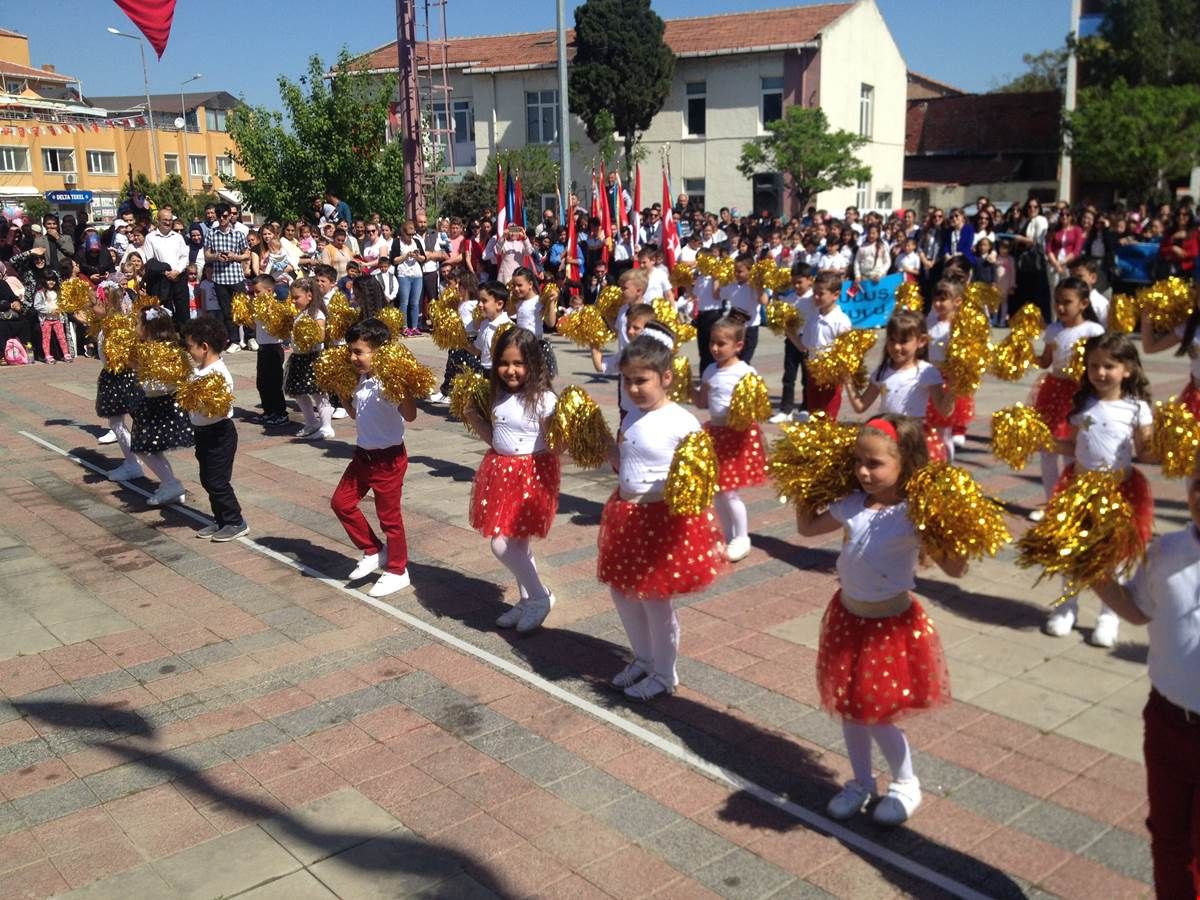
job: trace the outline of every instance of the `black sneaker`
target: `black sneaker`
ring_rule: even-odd
[[[205,526],[198,530],[195,534],[196,537],[201,539],[208,538],[212,538],[221,530],[221,526],[214,523]]]
[[[210,539],[215,542],[226,542],[234,540],[248,533],[248,525],[244,522],[238,524],[222,526]]]
[[[277,415],[264,415],[261,420],[262,424],[268,427],[280,427],[289,423],[290,419],[286,414],[279,414]]]

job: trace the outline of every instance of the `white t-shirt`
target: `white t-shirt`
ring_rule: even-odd
[[[1150,544],[1145,561],[1127,587],[1141,611],[1152,620],[1146,625],[1149,648],[1149,677],[1155,689],[1173,703],[1200,714],[1200,541],[1194,525],[1189,524],[1185,529],[1158,537]]]
[[[517,327],[530,331],[540,340],[543,336],[543,316],[544,312],[541,298],[536,295],[532,298],[519,301],[516,310],[516,323]]]
[[[357,446],[369,450],[379,450],[404,444],[406,424],[397,405],[385,397],[380,380],[374,376],[361,378],[352,398],[356,415],[357,437]]]
[[[1135,448],[1134,439],[1135,429],[1153,424],[1153,417],[1149,405],[1144,401],[1127,398],[1106,402],[1092,397],[1080,412],[1070,417],[1070,424],[1076,427],[1075,460],[1080,468],[1087,470],[1126,471],[1131,467]]]
[[[459,303],[457,309],[458,316],[462,322],[464,329],[469,337],[477,334],[478,328],[475,319],[475,311],[478,306],[478,301],[473,299],[468,299]]]
[[[422,273],[422,263],[419,255],[395,266],[394,272],[397,277],[420,277]],[[403,256],[409,253],[418,253],[421,249],[416,235],[411,242],[407,242],[401,238],[396,238],[396,256]]]
[[[209,366],[195,369],[188,380],[197,380],[213,372],[219,373],[223,378],[231,394],[234,392],[234,380],[223,359],[219,358]],[[216,418],[209,417],[195,412],[189,412],[189,418],[193,427],[201,427],[215,424],[227,418],[232,418],[232,404],[225,416]]]
[[[689,264],[695,262],[698,252],[700,248],[692,249],[690,242],[685,242],[677,254],[677,261]]]
[[[729,406],[736,386],[746,374],[756,374],[756,370],[750,365],[741,360],[737,360],[722,369],[715,362],[707,366],[702,374],[702,382],[708,387],[708,408],[711,420],[715,425],[724,425],[727,419]]]
[[[935,319],[927,325],[927,330],[929,339],[928,350],[929,361],[937,366],[945,361],[949,342],[952,322]]]
[[[1060,376],[1064,369],[1072,362],[1075,344],[1081,339],[1093,337],[1104,334],[1104,328],[1099,323],[1085,320],[1079,324],[1066,329],[1061,322],[1056,321],[1048,326],[1043,337],[1045,344],[1055,343],[1052,359],[1051,372]]]
[[[614,323],[614,329],[616,333],[618,351],[623,350],[630,342],[626,332],[629,305],[623,303],[618,309]]]
[[[822,314],[818,310],[810,293],[798,301],[797,308],[804,321],[804,325],[800,333],[800,340],[805,350],[810,353],[816,353],[829,345],[839,336],[852,330],[854,326],[847,315],[837,303],[827,312]]]
[[[480,350],[480,364],[485,369],[492,369],[492,351],[491,346],[494,335],[501,325],[513,322],[505,312],[501,312],[494,320],[482,322],[475,343],[476,348]]]
[[[867,496],[864,492],[854,492],[829,506],[829,512],[845,529],[845,539],[838,556],[836,565],[841,588],[845,596],[861,602],[881,602],[913,589],[920,548],[915,527],[910,520],[906,501],[875,509],[866,508]]]
[[[713,278],[698,273],[694,275],[691,294],[696,298],[699,312],[715,311],[721,309],[721,301],[713,289]]]
[[[880,412],[921,418],[925,417],[931,388],[943,384],[943,378],[937,367],[923,360],[918,360],[916,365],[899,371],[887,366],[881,379],[873,378],[872,382],[880,387]]]
[[[619,364],[620,352],[604,355],[601,362],[603,374],[621,376]],[[625,388],[623,379],[619,378],[618,404],[620,410],[626,413],[631,412],[635,407]]]
[[[663,266],[655,266],[650,269],[647,278],[647,285],[644,295],[644,301],[648,303],[655,299],[665,296],[672,288],[668,270]]]
[[[1090,291],[1089,300],[1089,304],[1095,313],[1101,325],[1106,329],[1108,328],[1109,308],[1109,300],[1105,295],[1094,289]]]
[[[912,251],[914,252],[901,254],[896,260],[897,268],[900,272],[911,274],[919,274],[921,265],[920,254],[916,251]]]
[[[648,495],[654,497],[661,496],[677,445],[690,433],[701,430],[700,424],[696,417],[672,401],[656,411],[646,412],[636,408],[626,415],[619,440],[620,459],[619,474],[620,491],[626,495]]]
[[[1191,346],[1186,349],[1190,360],[1190,374],[1193,379],[1200,383],[1200,330],[1198,330],[1192,341]],[[1186,325],[1181,325],[1176,328],[1174,333],[1182,341],[1185,335],[1186,329]]]
[[[501,402],[494,404],[492,412],[493,428],[493,449],[499,454],[506,456],[528,455],[546,450],[546,445],[542,424],[543,420],[553,413],[557,399],[553,392],[546,391],[541,394],[533,415],[527,410],[522,398],[517,394],[509,394]]]
[[[730,304],[732,310],[738,311],[748,317],[746,328],[759,327],[760,291],[748,282],[744,284],[737,283],[721,286],[721,300]]]

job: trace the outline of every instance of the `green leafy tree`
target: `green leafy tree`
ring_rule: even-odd
[[[22,206],[28,221],[35,223],[40,224],[45,216],[52,211],[50,204],[41,195],[22,201]]]
[[[1110,84],[1123,77],[1130,85],[1187,86],[1200,83],[1200,0],[1106,0],[1100,25],[1096,33],[1078,41],[1081,86],[1098,86]]]
[[[1089,175],[1113,184],[1130,198],[1147,199],[1162,192],[1169,181],[1186,176],[1192,168],[1200,164],[1200,88],[1194,85],[1167,87],[1145,85],[1134,87],[1119,79],[1109,87],[1087,88],[1080,92],[1078,108],[1066,123],[1066,130],[1071,140],[1072,156]]]
[[[331,79],[318,56],[310,58],[307,74],[296,83],[281,75],[278,80],[284,113],[247,105],[239,107],[230,114],[229,131],[236,148],[232,155],[249,177],[233,180],[250,208],[266,216],[295,217],[308,211],[312,197],[331,189],[357,212],[379,212],[386,220],[399,221],[405,217],[402,142],[385,142],[388,109],[395,87],[394,79],[380,79],[353,65],[344,48],[333,67]]]
[[[168,205],[175,215],[187,222],[200,220],[204,206],[208,203],[217,203],[222,202],[218,196],[212,193],[194,194],[188,191],[182,177],[174,174],[168,175],[159,182],[153,182],[146,174],[138,172],[133,182],[135,191],[148,197],[156,209]],[[124,181],[120,191],[120,200],[125,201],[129,195],[129,183]]]
[[[651,8],[649,0],[586,0],[575,12],[575,54],[569,74],[569,96],[571,108],[585,123],[589,139],[598,144],[615,131],[623,137],[627,176],[631,165],[638,133],[648,128],[653,117],[661,108],[670,90],[676,57],[663,40],[665,27],[663,21]]]
[[[1026,72],[994,89],[994,92],[1006,93],[1055,91],[1062,93],[1065,84],[1068,52],[1066,48],[1046,50],[1035,54],[1023,54],[1023,61],[1027,68]]]
[[[737,170],[745,177],[750,178],[757,172],[780,172],[790,176],[790,187],[800,208],[805,208],[818,193],[870,180],[871,168],[856,157],[855,153],[868,142],[866,138],[845,130],[830,131],[826,115],[821,109],[790,106],[786,110],[783,118],[766,124],[766,137],[744,143]]]

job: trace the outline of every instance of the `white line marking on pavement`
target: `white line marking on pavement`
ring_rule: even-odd
[[[734,772],[714,764],[685,748],[673,743],[612,711],[580,697],[528,670],[444,631],[385,602],[348,587],[343,582],[264,546],[249,537],[240,537],[238,541],[255,551],[374,608],[447,645],[472,656],[626,733],[714,779],[749,794],[850,847],[964,900],[989,900],[986,895],[881,845]],[[93,472],[105,476],[105,470],[34,434],[21,430],[19,434]],[[212,519],[187,506],[176,504],[169,508],[200,523],[209,524]],[[147,498],[151,493],[128,481],[119,483]]]

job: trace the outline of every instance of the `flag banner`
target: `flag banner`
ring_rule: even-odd
[[[160,59],[165,51],[170,35],[176,3],[176,0],[114,0],[118,5],[145,36]]]
[[[881,328],[885,326],[893,311],[895,304],[895,293],[904,280],[902,272],[884,277],[874,284],[868,280],[860,282],[856,288],[851,280],[844,283],[839,304],[850,320],[855,329]]]

